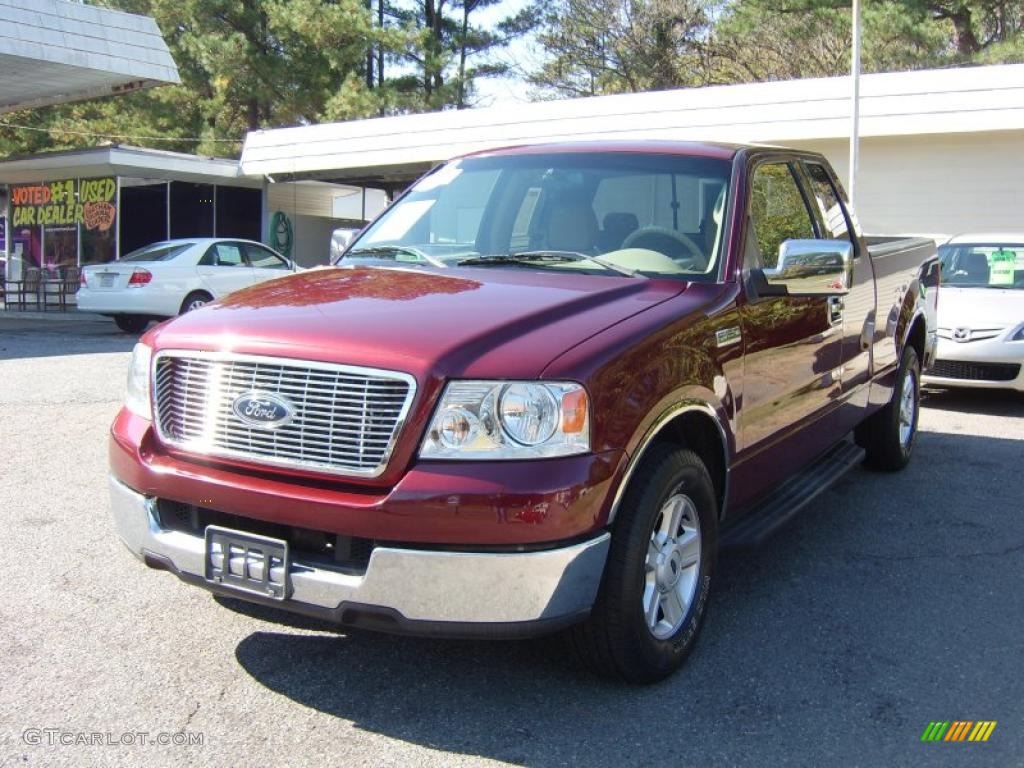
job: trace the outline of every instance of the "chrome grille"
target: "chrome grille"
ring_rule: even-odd
[[[383,472],[415,391],[415,380],[406,373],[278,358],[166,350],[157,354],[154,365],[155,421],[160,439],[170,445],[199,454],[240,459],[277,466],[309,469],[346,475],[374,477]],[[251,425],[240,418],[233,408],[235,400],[245,393],[271,394],[286,400],[294,412],[291,420],[279,425]]]

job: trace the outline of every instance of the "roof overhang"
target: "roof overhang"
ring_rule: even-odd
[[[47,153],[0,161],[0,183],[12,184],[29,183],[66,178],[92,178],[106,176],[136,177],[150,179],[188,181],[197,183],[218,184],[259,188],[263,182],[262,178],[242,177],[237,160],[192,155],[166,151],[114,145],[89,149]]]
[[[329,178],[350,183],[409,180],[443,159],[514,144],[617,139],[705,140],[746,143],[775,143],[849,137],[851,79],[836,77],[618,95],[392,117],[251,132],[246,139],[241,158],[242,172],[248,175],[271,175],[277,178]],[[1024,65],[994,66],[867,75],[861,77],[860,135],[869,137],[1024,129]]]
[[[61,0],[5,0],[0,6],[0,114],[18,110],[124,93],[163,84],[180,83],[177,68],[154,20],[148,17]]]

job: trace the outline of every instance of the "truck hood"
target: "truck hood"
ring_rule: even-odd
[[[987,328],[1000,328],[1018,324],[1024,321],[1024,290],[1016,289],[957,287],[943,284],[940,289],[938,304],[938,326],[947,329],[963,327],[976,329]]]
[[[598,332],[686,290],[686,282],[497,268],[462,268],[436,272],[414,269],[361,267],[353,269],[318,269],[253,286],[157,327],[145,339],[156,348],[212,349],[326,361],[405,371],[421,377],[536,378],[550,361]]]

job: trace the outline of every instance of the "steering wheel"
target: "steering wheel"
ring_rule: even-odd
[[[638,229],[629,234],[622,243],[621,248],[635,247],[635,243],[642,238],[650,235],[667,237],[679,243],[690,253],[690,257],[699,265],[705,265],[705,255],[703,251],[690,237],[683,233],[669,228],[657,226],[646,226]]]

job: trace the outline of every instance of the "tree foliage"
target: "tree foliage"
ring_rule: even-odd
[[[850,70],[851,0],[557,0],[536,3],[543,11],[538,39],[547,59],[529,78],[542,95],[588,95],[700,85],[839,75]],[[862,0],[862,66],[865,73],[987,63],[1024,62],[1024,4],[1019,0]]]
[[[179,69],[182,83],[122,96],[5,115],[3,122],[29,128],[0,128],[0,152],[6,155],[90,146],[109,141],[221,156],[237,155],[248,130],[472,105],[475,80],[505,71],[491,62],[489,55],[532,25],[532,11],[506,18],[490,30],[473,23],[473,14],[499,0],[371,0],[93,0],[97,4],[154,17]],[[378,11],[383,11],[385,23],[380,25]]]
[[[844,74],[850,59],[850,0],[537,0],[487,26],[479,22],[486,10],[501,12],[502,0],[91,0],[98,4],[155,17],[181,73],[182,83],[122,96],[5,115],[0,122],[28,128],[0,128],[0,153],[7,155],[96,145],[104,140],[221,156],[236,155],[248,130],[382,115],[473,106],[480,78],[505,75],[508,67],[493,55],[514,39],[536,28],[543,61],[528,75],[539,97],[583,96],[729,83]],[[863,69],[867,72],[1024,61],[1024,2],[1020,0],[862,0]]]
[[[436,110],[452,106],[461,109],[472,105],[474,100],[474,84],[479,78],[505,75],[509,67],[490,58],[489,54],[532,29],[536,23],[537,12],[531,7],[503,18],[490,29],[475,24],[474,19],[479,11],[502,4],[500,0],[417,0],[411,3],[393,2],[386,4],[385,16],[406,33],[407,46],[393,58],[400,73],[392,82],[399,95],[395,106],[404,111]]]
[[[868,73],[983,63],[1024,61],[1024,14],[1019,0],[864,0],[862,7],[862,67]],[[726,8],[718,24],[714,41],[720,81],[759,80],[844,74],[849,68],[852,19],[849,0],[737,0]]]
[[[537,5],[541,20],[538,41],[548,55],[547,62],[529,77],[533,84],[558,96],[577,96],[662,89],[684,85],[701,85],[709,82],[708,39],[712,27],[708,8],[698,0],[557,0]]]

